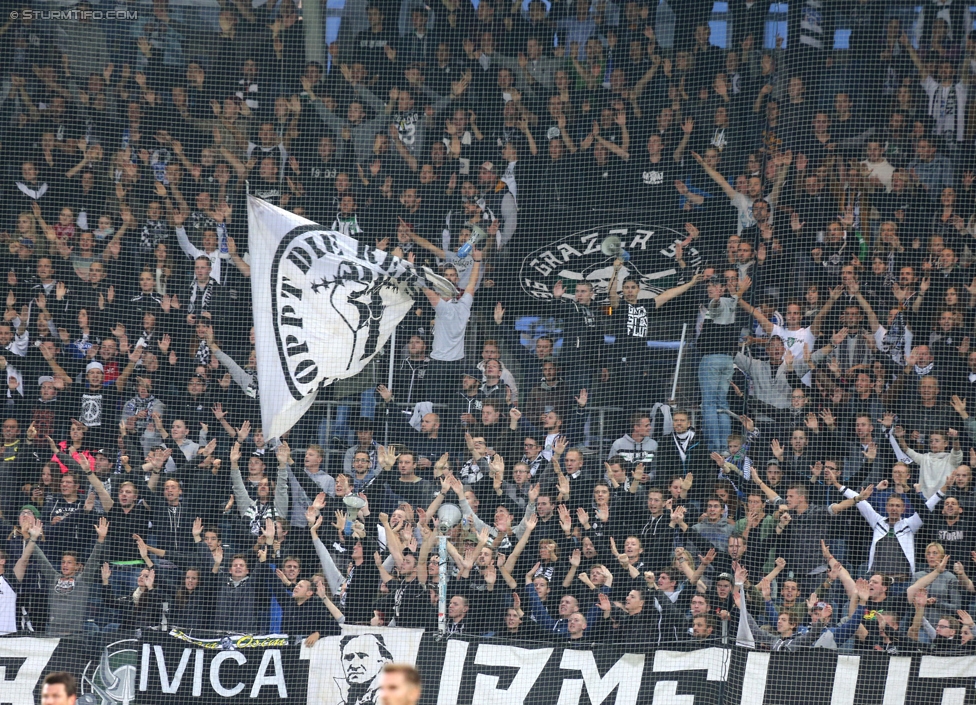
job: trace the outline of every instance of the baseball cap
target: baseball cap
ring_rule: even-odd
[[[732,575],[728,573],[722,573],[716,578],[716,582],[724,580],[730,583],[735,583]]]
[[[30,511],[35,517],[39,519],[41,515],[40,511],[35,505],[31,504],[26,504],[21,508],[20,513],[22,513],[25,511]]]
[[[42,385],[47,382],[55,382],[55,377],[48,375],[38,377],[38,386]]]
[[[771,459],[767,461],[767,466],[772,465],[780,466],[780,462],[779,460],[775,458],[771,458]]]
[[[489,171],[493,172],[494,170],[494,166],[492,162],[490,161],[486,161],[481,164],[480,168]]]
[[[86,367],[86,372],[96,369],[100,370],[104,372],[104,367],[101,362],[95,361],[90,361]]]
[[[471,367],[462,372],[462,377],[467,376],[480,381],[482,378],[482,374],[480,370],[476,367]]]

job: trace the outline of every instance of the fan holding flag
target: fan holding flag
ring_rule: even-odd
[[[358,374],[380,352],[398,324],[414,304],[414,296],[421,288],[430,299],[453,301],[458,292],[450,282],[426,268],[421,271],[408,262],[390,254],[373,249],[347,235],[335,232],[249,195],[248,206],[256,351],[262,420],[266,437],[276,438],[291,428],[311,406],[320,387]]]

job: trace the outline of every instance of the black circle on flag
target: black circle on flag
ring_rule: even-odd
[[[600,245],[609,237],[619,238],[621,246],[631,257],[624,262],[617,280],[618,292],[624,278],[636,275],[640,284],[640,298],[652,299],[659,293],[686,280],[696,272],[701,264],[701,255],[690,243],[684,246],[684,259],[687,265],[683,273],[675,260],[675,244],[689,240],[688,234],[663,226],[633,223],[617,223],[577,232],[547,244],[528,255],[523,261],[520,272],[520,282],[524,291],[535,298],[547,300],[552,299],[554,285],[561,280],[568,296],[574,292],[576,284],[586,282],[593,286],[595,304],[606,304],[609,299],[608,285],[613,273],[614,256],[604,253]]]

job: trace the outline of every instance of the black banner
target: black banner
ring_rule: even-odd
[[[976,656],[939,657],[917,654],[892,656],[871,652],[847,655],[822,648],[793,653],[773,653],[734,648],[679,650],[518,642],[490,639],[445,639],[419,630],[348,627],[342,636],[323,638],[312,649],[287,644],[287,638],[274,635],[198,639],[179,633],[146,632],[140,639],[121,639],[102,646],[81,640],[32,638],[0,638],[0,705],[34,705],[40,701],[41,682],[47,673],[67,669],[79,678],[82,705],[182,705],[191,702],[320,705],[375,705],[379,673],[386,662],[415,663],[423,677],[425,705],[531,705],[542,703],[564,705],[632,705],[658,703],[709,705],[880,705],[976,703]]]
[[[307,700],[308,661],[300,659],[301,647],[288,645],[288,638],[280,635],[258,636],[234,636],[211,639],[192,638],[178,631],[164,633],[148,631],[142,637],[112,641],[100,647],[90,642],[74,639],[0,638],[0,705],[33,705],[39,702],[43,680],[48,673],[65,670],[74,673],[79,683],[79,705],[182,705],[190,701],[274,705],[286,702],[302,703]]]
[[[686,239],[689,234],[666,227],[646,224],[618,223],[575,233],[547,244],[525,257],[520,270],[520,283],[526,293],[536,298],[546,300],[551,299],[556,282],[561,281],[569,294],[574,293],[576,283],[589,282],[594,288],[594,303],[605,304],[609,301],[608,287],[613,271],[614,257],[601,251],[601,245],[607,237],[618,237],[621,246],[629,255],[618,278],[618,290],[626,276],[636,276],[640,283],[640,299],[652,299],[663,290],[679,284],[681,277],[675,258],[675,243]],[[689,245],[684,250],[684,258],[688,266],[688,276],[696,272],[702,260],[697,250]]]
[[[570,647],[564,642],[548,645],[472,639],[440,641],[426,634],[418,663],[425,686],[423,702],[427,705],[485,705],[489,703],[557,703],[561,705],[636,705],[640,703],[685,703],[699,705],[780,705],[793,702],[808,705],[896,705],[976,702],[976,656],[940,657],[919,655],[891,656],[880,653],[843,654],[822,648],[793,653],[770,653],[738,648],[713,648],[687,651],[634,649],[621,646]]]

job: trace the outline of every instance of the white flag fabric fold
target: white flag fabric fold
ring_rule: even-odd
[[[378,354],[413,304],[412,287],[423,286],[436,277],[418,272],[411,264],[254,197],[248,195],[249,250],[251,258],[251,281],[259,393],[264,437],[276,438],[291,428],[310,408],[320,387],[357,374]]]
[[[738,590],[741,600],[740,605],[740,615],[736,638],[736,645],[745,648],[756,649],[756,644],[754,636],[748,622],[748,615],[747,600],[743,585],[737,585],[734,589]]]

